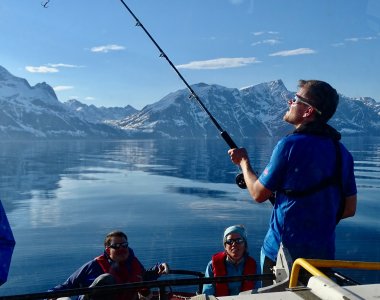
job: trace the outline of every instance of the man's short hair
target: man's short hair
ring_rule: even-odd
[[[112,237],[118,237],[125,238],[126,242],[128,240],[127,236],[124,232],[120,231],[113,231],[109,233],[108,233],[105,238],[104,242],[104,246],[106,247],[110,245],[110,240],[111,242]]]
[[[315,80],[299,80],[299,87],[304,88],[306,93],[305,96],[309,101],[311,105],[318,109],[321,113],[319,116],[317,113],[316,117],[323,122],[327,122],[334,114],[337,108],[339,101],[339,96],[336,90],[329,84],[323,81]]]

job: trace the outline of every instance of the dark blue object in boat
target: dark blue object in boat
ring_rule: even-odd
[[[4,209],[0,199],[0,285],[6,282],[8,275],[9,269],[14,248],[15,244],[15,240]]]

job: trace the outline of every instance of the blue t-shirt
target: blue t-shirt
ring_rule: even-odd
[[[269,229],[263,242],[263,253],[275,262],[281,241],[289,251],[293,259],[301,257],[306,258],[335,259],[335,235],[336,217],[341,199],[339,185],[330,185],[308,196],[289,196],[281,192],[277,193],[276,202],[271,216]],[[307,190],[328,177],[334,175],[336,168],[336,150],[333,140],[329,138],[307,134],[292,134],[280,140],[274,149],[269,163],[258,179],[267,189],[274,191],[289,190],[300,191]],[[342,174],[343,192],[344,198],[357,194],[352,156],[343,145],[339,143],[342,159]]]

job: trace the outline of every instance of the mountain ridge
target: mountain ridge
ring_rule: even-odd
[[[122,107],[100,107],[84,104],[77,100],[72,99],[62,103],[58,99],[52,87],[45,82],[30,86],[27,80],[12,75],[4,68],[0,66],[0,136],[4,138],[161,138],[213,138],[219,135],[210,118],[197,102],[187,89],[180,89],[170,93],[158,101],[138,110],[129,105]],[[232,138],[246,138],[252,136],[281,136],[291,131],[292,127],[281,119],[288,108],[287,100],[295,94],[288,90],[281,79],[240,88],[229,88],[216,84],[197,83],[191,86],[206,108],[222,128],[226,128]],[[369,97],[351,98],[340,94],[340,101],[336,114],[329,123],[344,135],[380,135],[380,103]]]

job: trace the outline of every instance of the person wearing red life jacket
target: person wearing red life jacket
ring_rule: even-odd
[[[117,284],[156,280],[160,275],[169,273],[169,268],[167,263],[161,263],[148,270],[145,269],[132,250],[129,246],[127,235],[123,232],[119,231],[112,231],[105,237],[104,244],[104,253],[85,264],[76,271],[63,283],[48,291],[58,291],[79,288],[113,284]],[[133,300],[149,295],[149,290],[137,291],[126,290],[121,291],[116,294],[112,294],[106,295],[102,294],[91,296],[80,295],[77,299],[92,299]],[[58,298],[61,299],[68,299],[66,298]]]
[[[256,274],[256,262],[248,253],[247,236],[246,231],[243,225],[233,225],[224,230],[223,241],[224,251],[214,254],[211,260],[208,264],[205,273],[205,277],[228,276],[233,276],[252,275]],[[207,295],[222,296],[236,295],[243,291],[252,290],[255,286],[254,280],[246,280],[242,282],[217,283],[211,284],[204,284],[202,293]]]

